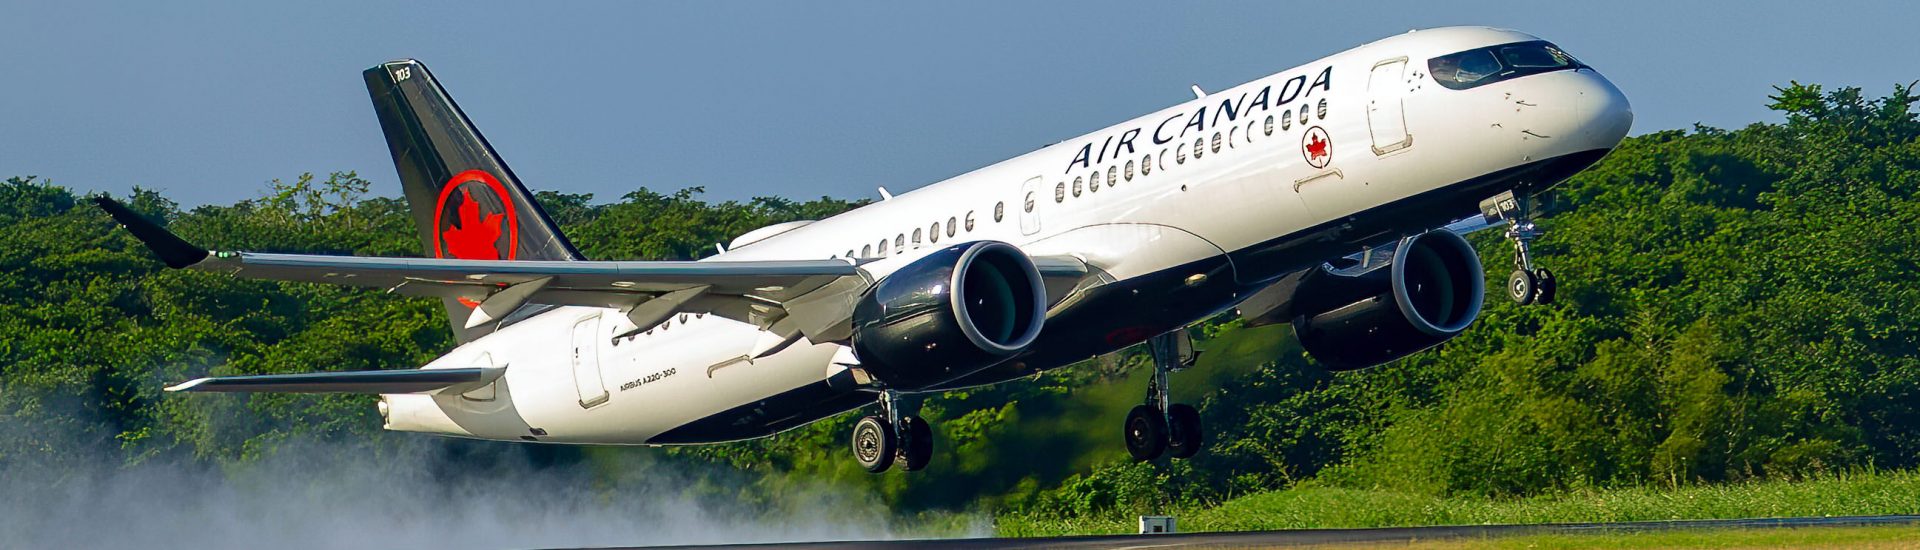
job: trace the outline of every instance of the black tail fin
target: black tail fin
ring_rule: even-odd
[[[578,260],[583,258],[534,201],[529,193],[425,67],[416,60],[402,60],[382,64],[363,73],[369,91],[427,253],[433,257],[498,260]]]
[[[363,74],[426,253],[429,257],[495,260],[579,260],[583,259],[423,64],[414,60],[399,60],[368,69]],[[487,332],[485,328],[464,329],[473,304],[450,298],[445,301],[455,333],[464,342]]]

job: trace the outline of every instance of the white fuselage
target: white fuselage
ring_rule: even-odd
[[[1631,125],[1629,105],[1618,89],[1592,69],[1551,71],[1456,91],[1440,85],[1428,74],[1430,58],[1481,47],[1538,40],[1523,33],[1482,28],[1441,28],[1394,36],[1114,125],[818,222],[752,233],[716,259],[763,260],[853,257],[873,260],[862,267],[879,278],[940,245],[977,240],[1006,241],[1035,256],[1075,256],[1086,262],[1095,280],[1056,305],[1033,351],[1009,367],[955,383],[989,383],[1104,353],[1218,313],[1268,282],[1351,251],[1471,215],[1476,201],[1515,186],[1551,185],[1617,145]],[[493,439],[602,444],[697,443],[763,436],[872,402],[855,388],[830,380],[846,369],[834,359],[851,353],[841,345],[802,342],[763,358],[747,360],[766,334],[752,325],[711,315],[685,313],[631,337],[613,338],[634,328],[618,310],[561,306],[459,347],[426,367],[503,366],[506,374],[490,387],[463,395],[387,395],[381,404],[390,429]],[[1144,294],[1173,290],[1163,280],[1198,289],[1177,305],[1129,307]],[[1054,321],[1076,307],[1086,311],[1066,328]],[[1192,275],[1231,273],[1199,286]]]

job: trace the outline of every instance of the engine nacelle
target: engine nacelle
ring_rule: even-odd
[[[1319,268],[1302,279],[1294,294],[1292,325],[1304,349],[1330,370],[1352,370],[1379,365],[1430,348],[1459,334],[1478,317],[1484,298],[1484,277],[1477,253],[1463,237],[1442,229],[1407,238],[1398,245],[1389,265],[1352,276]]]
[[[1002,241],[977,241],[949,246],[908,264],[877,282],[854,307],[852,346],[864,369],[892,388],[916,390],[994,365],[1027,347],[1037,338],[1045,318],[1045,287],[1032,261],[1019,249]]]

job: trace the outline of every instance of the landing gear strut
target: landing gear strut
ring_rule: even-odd
[[[1148,342],[1150,351],[1155,363],[1154,372],[1148,384],[1145,403],[1132,409],[1126,419],[1123,433],[1129,453],[1138,461],[1150,461],[1168,452],[1175,458],[1190,458],[1198,452],[1202,445],[1200,418],[1195,408],[1185,404],[1170,404],[1168,374],[1191,367],[1198,354],[1193,351],[1190,337],[1183,329],[1151,337]]]
[[[902,414],[903,410],[918,403],[907,403],[898,392],[888,390],[880,393],[881,414],[865,416],[856,423],[852,436],[852,449],[857,462],[869,472],[878,473],[885,471],[898,462],[904,471],[917,471],[925,468],[930,461],[932,452],[932,437],[930,425],[916,414]]]
[[[1480,208],[1487,221],[1507,220],[1508,225],[1505,235],[1514,245],[1514,259],[1515,269],[1509,277],[1506,288],[1509,298],[1522,305],[1535,304],[1551,304],[1557,296],[1557,281],[1552,272],[1544,268],[1536,268],[1531,257],[1531,243],[1544,234],[1544,230],[1538,228],[1530,218],[1527,199],[1517,197],[1511,190],[1482,201]]]

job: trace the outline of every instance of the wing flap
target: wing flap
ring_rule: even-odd
[[[451,388],[466,390],[480,387],[495,380],[504,373],[504,368],[454,368],[450,369],[422,369],[326,372],[276,375],[259,375],[200,378],[167,388],[168,392],[244,392],[393,394],[434,392]]]

